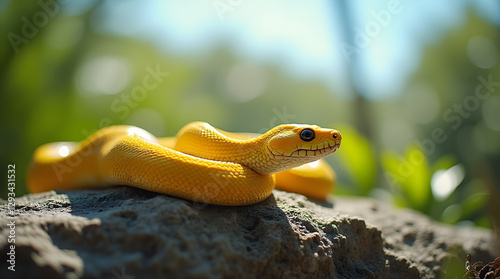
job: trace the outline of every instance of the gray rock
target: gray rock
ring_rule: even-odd
[[[476,228],[460,228],[438,224],[419,214],[408,210],[396,210],[372,199],[335,197],[332,205],[316,203],[300,195],[277,191],[265,201],[255,205],[239,207],[225,207],[199,204],[130,187],[117,187],[109,189],[66,192],[49,192],[27,195],[16,200],[15,239],[15,272],[8,270],[7,254],[11,245],[7,241],[10,230],[4,225],[0,227],[0,278],[7,278],[403,278],[440,278],[444,261],[460,254],[471,253],[474,259],[487,262],[494,258],[494,240],[490,231]],[[7,203],[3,200],[0,204],[0,224],[7,224]],[[461,265],[461,275],[466,269]]]

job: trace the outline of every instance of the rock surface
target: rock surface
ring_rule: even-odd
[[[256,205],[240,207],[226,207],[205,205],[128,187],[118,187],[102,190],[87,190],[71,192],[49,192],[28,195],[16,199],[15,258],[16,272],[8,271],[6,257],[11,245],[6,241],[10,231],[5,225],[0,227],[0,278],[272,278],[440,278],[444,261],[450,258],[462,256],[469,252],[476,260],[490,261],[498,251],[493,251],[494,241],[490,231],[474,228],[460,228],[436,224],[420,214],[406,210],[396,210],[371,199],[335,197],[332,204],[321,204],[311,201],[300,195],[276,191],[265,201]],[[0,222],[8,225],[6,200],[0,203]],[[461,275],[466,270],[462,265]]]

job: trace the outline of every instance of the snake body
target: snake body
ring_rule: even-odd
[[[193,122],[182,128],[175,138],[157,138],[146,131],[134,126],[113,126],[102,128],[80,143],[51,143],[43,145],[35,150],[28,174],[28,187],[31,192],[40,192],[55,189],[73,189],[106,187],[114,185],[127,185],[203,203],[232,206],[254,204],[269,197],[275,186],[286,190],[288,184],[309,182],[327,185],[330,192],[333,176],[332,170],[321,161],[314,163],[322,165],[315,170],[311,170],[312,166],[299,166],[314,162],[335,152],[341,144],[341,134],[335,130],[321,128],[315,125],[306,125],[292,124],[278,126],[261,135],[230,133],[215,128],[205,122]],[[321,199],[324,193],[315,197],[313,192],[312,197]]]

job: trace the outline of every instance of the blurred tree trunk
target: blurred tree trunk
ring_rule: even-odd
[[[364,96],[367,96],[367,88],[364,81],[362,67],[362,62],[360,56],[353,52],[349,57],[345,57],[346,65],[345,64],[348,74],[348,81],[351,91],[351,93],[354,97],[354,108],[353,112],[354,122],[358,131],[372,142],[374,139],[372,125],[370,122],[372,115],[369,103]],[[333,2],[336,4],[339,17],[339,21],[343,23],[342,25],[344,41],[348,46],[356,46],[354,39],[355,35],[354,28],[354,21],[352,16],[351,3],[347,0],[341,0]]]
[[[345,64],[350,92],[354,97],[352,112],[351,117],[357,131],[370,142],[375,158],[379,158],[378,153],[379,153],[376,135],[373,128],[375,123],[373,121],[374,117],[370,103],[366,98],[370,86],[366,84],[366,81],[363,75],[363,62],[361,57],[356,53],[349,53],[348,57],[343,50],[343,54],[346,62]],[[339,0],[334,2],[335,7],[338,13],[338,20],[341,24],[344,45],[359,48],[356,44],[355,39],[355,21],[352,15],[352,11],[351,7],[352,3],[347,0]],[[375,178],[372,187],[377,187],[377,185],[382,185],[384,178],[383,171],[380,164],[377,164],[377,169]],[[370,193],[364,193],[368,195]]]

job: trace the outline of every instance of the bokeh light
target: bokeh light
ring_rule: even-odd
[[[257,97],[263,93],[266,88],[267,83],[266,76],[263,70],[256,66],[244,63],[235,65],[229,72],[227,76],[226,83],[226,89],[230,99],[236,102],[246,102],[251,100]]]
[[[429,86],[425,84],[418,84],[413,86],[406,92],[405,97],[405,112],[409,120],[414,122],[418,124],[426,124],[430,123],[435,120],[441,110],[440,101],[437,94],[434,89]]]
[[[446,170],[439,170],[434,173],[431,180],[431,186],[432,192],[435,198],[439,200],[443,200],[449,197],[449,196],[455,189],[463,180],[465,176],[465,171],[463,165],[457,164]]]
[[[166,125],[164,119],[160,113],[152,109],[142,108],[134,111],[127,120],[127,123],[140,127],[150,132],[154,135],[158,137],[165,136],[166,132]]]
[[[83,65],[82,65],[76,78],[77,87],[80,93],[85,94],[102,94],[109,95],[116,94],[122,91],[130,84],[132,75],[132,70],[129,64],[125,59],[119,57],[105,56],[88,59]]]
[[[467,52],[471,61],[478,67],[483,69],[487,69],[491,68],[497,64],[499,50],[497,46],[489,39],[485,37],[481,36],[475,36],[468,40],[467,48]]]
[[[500,96],[492,96],[485,102],[482,111],[483,120],[489,128],[495,131],[500,131]]]

